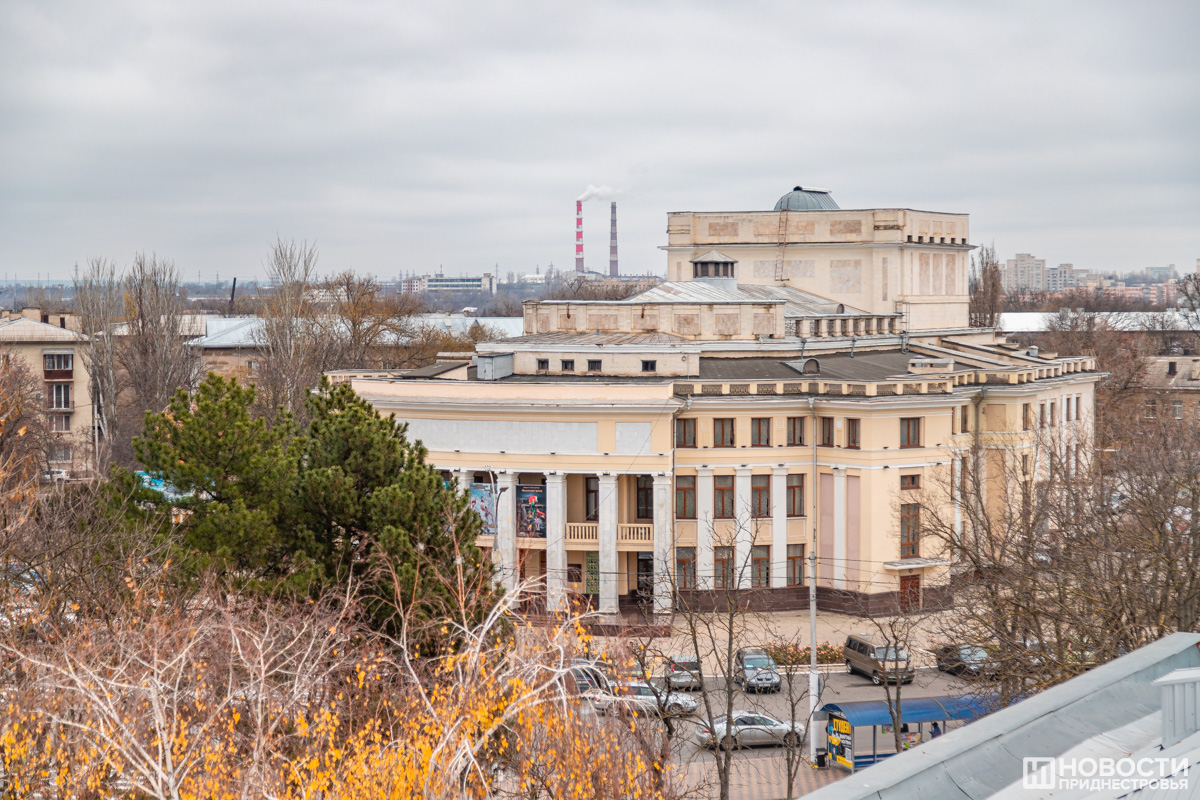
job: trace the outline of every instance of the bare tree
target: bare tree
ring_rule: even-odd
[[[978,256],[978,262],[974,256],[971,262],[969,315],[971,327],[995,327],[999,325],[1003,291],[1001,269],[993,246],[981,246]]]
[[[257,382],[261,404],[268,416],[278,408],[294,415],[303,414],[306,393],[318,384],[321,374],[332,367],[341,344],[329,329],[313,300],[318,254],[315,244],[278,239],[272,248],[267,265],[270,287],[261,299],[259,311],[263,324],[255,336],[263,354]]]
[[[97,468],[102,470],[114,446],[127,446],[131,433],[123,429],[123,418],[118,403],[126,380],[119,367],[117,342],[114,333],[125,312],[121,278],[115,263],[104,258],[91,258],[86,271],[75,280],[75,311],[80,314],[83,333],[90,337],[90,344],[78,353],[88,371],[95,424],[98,434],[95,443]]]
[[[124,281],[126,327],[117,344],[117,362],[127,376],[134,407],[138,412],[163,410],[179,388],[191,389],[199,379],[201,366],[198,354],[190,345],[188,333],[185,328],[186,292],[181,283],[180,273],[172,261],[138,253]]]

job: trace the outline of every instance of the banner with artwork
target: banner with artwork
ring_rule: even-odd
[[[495,536],[497,531],[496,520],[496,510],[494,489],[492,484],[475,483],[470,488],[470,504],[472,509],[478,513],[483,523],[482,535],[489,536]]]
[[[518,526],[517,535],[523,537],[531,537],[544,538],[546,534],[546,490],[544,486],[538,485],[517,485]]]

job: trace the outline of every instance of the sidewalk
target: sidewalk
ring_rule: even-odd
[[[735,758],[732,762],[732,771],[730,783],[730,800],[780,800],[785,797],[787,784],[784,758],[759,758],[747,759]],[[801,765],[796,776],[792,797],[800,797],[824,786],[850,776],[850,772],[834,767],[813,769],[807,765]],[[693,762],[675,770],[682,769],[681,782],[698,795],[709,797],[715,796],[716,768],[710,763]]]

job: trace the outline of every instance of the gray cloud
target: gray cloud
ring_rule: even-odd
[[[828,187],[843,207],[901,206],[970,212],[974,240],[1102,270],[1171,263],[1190,268],[1200,256],[1200,76],[1191,39],[1200,25],[1200,5],[1168,2],[955,3],[557,3],[215,2],[167,3],[10,0],[0,7],[0,271],[62,275],[92,254],[127,259],[140,248],[173,256],[188,274],[255,275],[275,233],[319,241],[325,269],[352,267],[386,276],[444,266],[451,273],[573,264],[574,200],[588,184],[619,186],[622,268],[661,271],[666,211],[766,209],[797,181]],[[607,207],[584,207],[588,262],[603,267],[607,252]]]

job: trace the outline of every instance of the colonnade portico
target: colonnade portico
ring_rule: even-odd
[[[621,575],[632,578],[628,570],[622,570],[620,552],[653,553],[652,593],[654,613],[669,613],[672,606],[671,570],[674,563],[672,477],[666,473],[580,472],[453,468],[448,470],[464,489],[476,484],[475,475],[480,472],[494,480],[495,529],[491,555],[498,583],[510,592],[517,590],[521,577],[522,542],[532,543],[519,535],[518,475],[540,476],[545,486],[545,586],[547,611],[566,609],[569,573],[579,565],[569,565],[568,550],[596,554],[597,611],[608,616],[619,613]],[[629,507],[637,499],[621,495],[622,478],[652,478],[651,517],[638,523],[621,523],[621,499]],[[585,522],[570,522],[571,517],[580,518],[580,508],[568,504],[568,480],[595,479],[595,500],[585,497],[585,505],[594,502],[594,509],[582,509]]]

